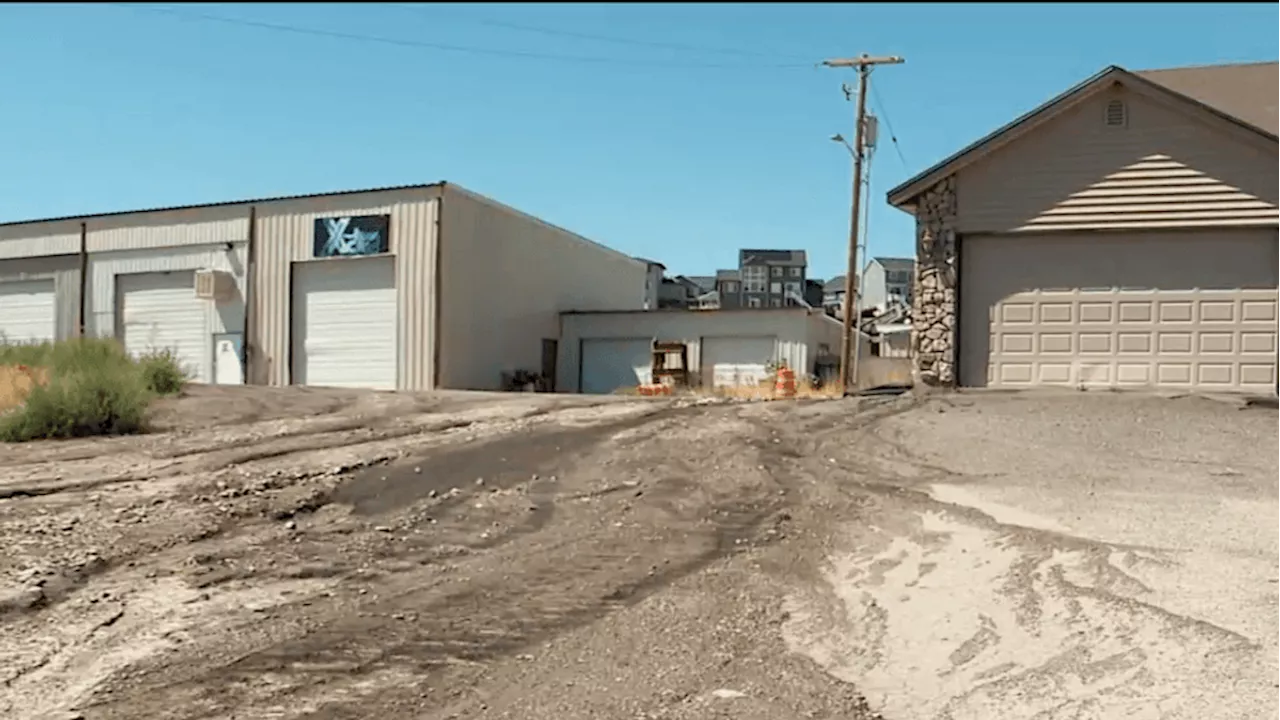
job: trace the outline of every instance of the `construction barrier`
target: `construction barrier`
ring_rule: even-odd
[[[638,386],[638,393],[643,396],[649,396],[672,395],[672,386],[667,384],[659,383],[654,384],[643,384]]]
[[[775,386],[775,395],[779,397],[794,397],[797,391],[796,384],[796,379],[794,371],[786,367],[782,367],[777,370]]]

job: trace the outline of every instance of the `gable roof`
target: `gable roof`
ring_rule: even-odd
[[[1051,119],[1093,93],[1120,83],[1155,92],[1177,99],[1273,141],[1277,140],[1275,121],[1277,97],[1277,63],[1271,62],[1141,71],[1137,73],[1113,65],[973,143],[887,192],[887,202],[896,207],[907,205],[927,187],[976,160],[979,152],[1004,141],[1016,130],[1028,130]]]

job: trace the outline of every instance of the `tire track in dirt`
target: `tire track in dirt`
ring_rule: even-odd
[[[149,707],[155,717],[181,717],[218,716],[213,708],[269,706],[272,698],[292,697],[326,717],[345,717],[343,693],[365,694],[359,683],[381,677],[425,677],[474,672],[475,666],[624,607],[741,547],[782,504],[763,473],[750,474],[736,487],[704,488],[690,495],[689,485],[676,479],[647,480],[639,497],[619,493],[586,501],[568,499],[585,483],[590,484],[608,458],[620,445],[609,437],[671,418],[706,426],[705,409],[660,411],[598,427],[564,431],[530,432],[434,454],[421,463],[422,473],[384,468],[352,476],[332,497],[352,505],[357,516],[372,517],[409,506],[430,494],[471,486],[455,500],[454,508],[479,491],[473,477],[485,477],[483,491],[515,487],[522,482],[536,488],[530,495],[554,502],[555,511],[517,526],[503,542],[477,549],[449,574],[409,571],[391,575],[357,613],[332,614],[319,605],[289,609],[296,632],[214,666],[186,657],[185,668],[155,667],[136,682],[117,683],[117,692],[94,710],[94,717],[119,717],[112,708]],[[628,458],[662,472],[650,458],[688,452],[675,431],[629,447]],[[367,707],[349,706],[350,716],[366,717]],[[419,691],[382,687],[379,695]],[[732,462],[754,461],[750,451]],[[739,423],[735,429],[755,432],[750,425]]]

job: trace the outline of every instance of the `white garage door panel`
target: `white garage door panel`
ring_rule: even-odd
[[[191,380],[208,383],[206,356],[211,340],[207,333],[206,302],[195,296],[193,271],[128,274],[116,276],[116,289],[119,306],[120,337],[127,351],[134,356],[164,350],[172,351]]]
[[[1209,230],[1177,233],[1150,232],[1104,235],[977,236],[963,238],[961,265],[960,371],[963,384],[971,386],[1014,387],[1045,385],[1122,387],[1156,386],[1203,390],[1274,392],[1277,380],[1277,242],[1275,230]]]
[[[300,263],[295,265],[293,299],[293,383],[303,385],[391,390],[397,387],[398,338],[394,259],[389,256],[371,259],[347,259]]]
[[[647,384],[652,381],[652,338],[640,338],[608,339],[594,338],[582,340],[581,371],[581,392],[591,394],[609,394],[621,388],[633,388],[641,384]]]
[[[702,356],[703,378],[710,377],[713,387],[734,387],[758,385],[760,381],[768,378],[767,365],[775,359],[777,342],[775,337],[707,337],[702,340]]]
[[[54,340],[56,332],[56,300],[54,282],[50,280],[33,281],[0,281],[0,340],[11,343],[40,343]]]

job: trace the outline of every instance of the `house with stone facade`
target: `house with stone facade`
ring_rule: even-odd
[[[916,217],[918,269],[913,304],[913,354],[917,381],[933,385],[1017,388],[1051,385],[1078,387],[1158,387],[1275,393],[1277,388],[1277,87],[1277,62],[1141,71],[1110,67],[888,192],[888,203]]]

